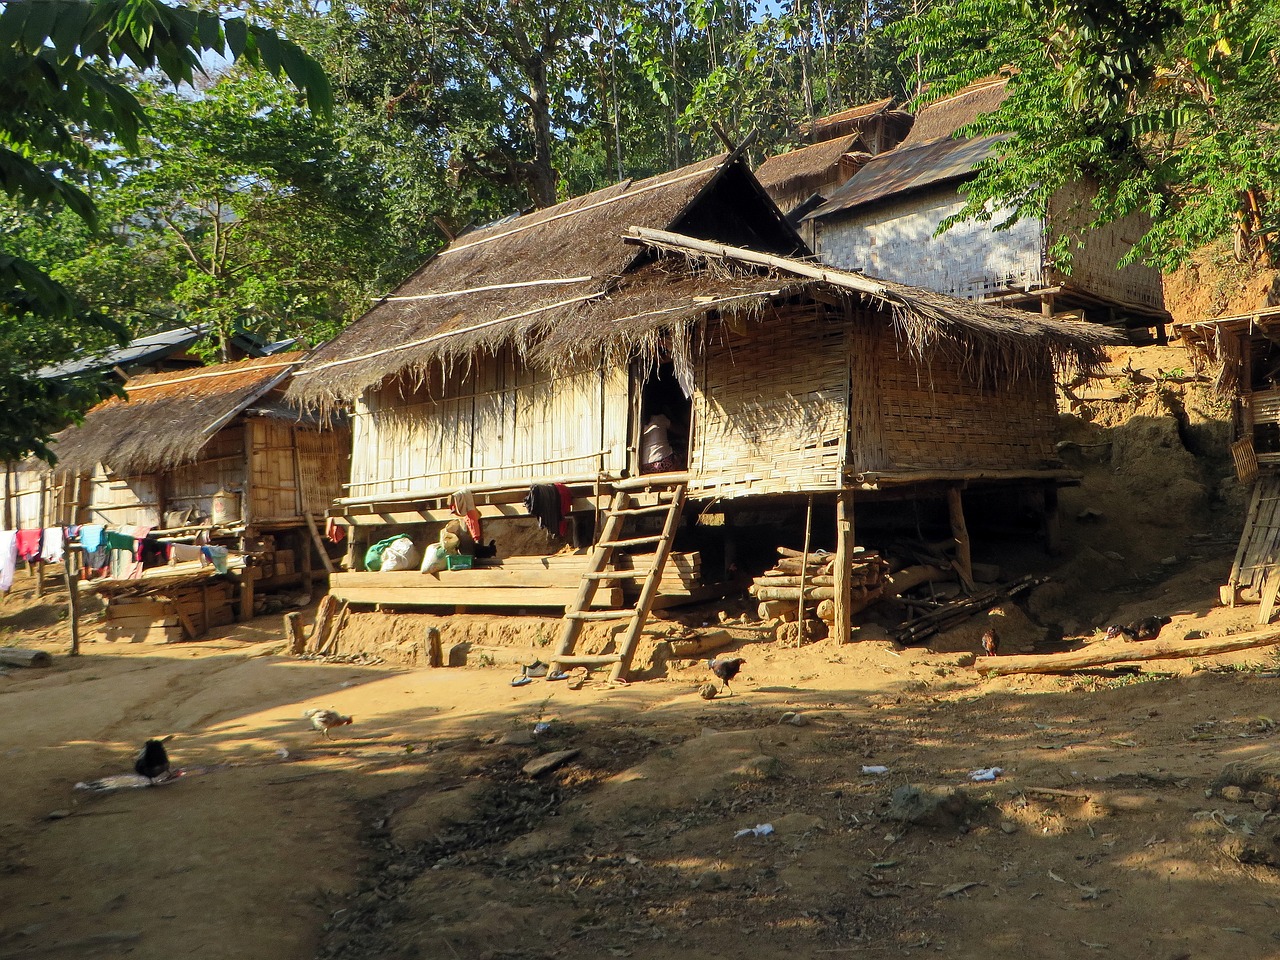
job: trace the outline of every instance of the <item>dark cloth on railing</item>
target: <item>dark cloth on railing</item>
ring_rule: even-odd
[[[563,514],[562,497],[555,484],[532,484],[524,502],[525,510],[537,519],[539,526],[549,534],[562,537]]]

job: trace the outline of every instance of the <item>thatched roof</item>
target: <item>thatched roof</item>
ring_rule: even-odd
[[[968,178],[978,163],[992,155],[1007,135],[996,135],[973,138],[955,138],[955,133],[984,114],[995,111],[1008,95],[1008,77],[992,77],[972,84],[952,95],[922,108],[908,137],[894,149],[870,159],[838,190],[832,193],[826,203],[814,210],[806,219],[819,219],[938,184]]]
[[[852,133],[847,135],[794,150],[767,159],[756,169],[756,177],[771,196],[814,189],[831,179],[831,173],[851,151],[858,149],[860,144],[860,134]]]
[[[53,446],[59,473],[87,472],[100,462],[117,473],[129,475],[157,471],[197,459],[201,450],[222,428],[253,403],[286,380],[303,356],[301,351],[194,369],[139,376],[126,382],[127,399],[111,398],[90,410],[83,423],[59,433]]]
[[[919,110],[910,133],[900,145],[899,149],[945,138],[952,138],[958,130],[977,120],[983,114],[994,112],[1007,99],[1009,76],[991,76],[975,82],[948,96],[928,104]]]
[[[591,301],[612,298],[621,277],[651,256],[647,250],[625,242],[622,235],[632,225],[671,229],[781,253],[805,252],[805,246],[738,156],[720,156],[642,181],[626,181],[514,220],[487,227],[459,238],[329,343],[315,349],[290,388],[290,396],[305,403],[325,406],[352,399],[369,387],[395,375],[426,376],[434,364],[465,360],[476,350],[494,351],[509,343],[523,352],[546,340],[548,332],[592,326]]]
[[[872,119],[890,111],[894,98],[885,98],[880,100],[857,106],[819,118],[810,125],[807,132],[816,140],[820,140],[841,135],[859,128]]]

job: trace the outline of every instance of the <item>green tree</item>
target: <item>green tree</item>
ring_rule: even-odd
[[[20,204],[48,208],[65,207],[91,225],[96,224],[96,209],[87,189],[95,174],[94,144],[109,138],[132,152],[145,121],[143,107],[128,87],[127,71],[154,71],[176,84],[188,83],[204,71],[201,55],[216,54],[286,76],[305,91],[313,107],[326,111],[332,103],[328,83],[319,65],[298,47],[269,30],[238,19],[224,19],[212,13],[169,6],[156,0],[45,0],[41,2],[8,2],[0,17],[0,190]],[[41,380],[35,375],[41,366],[73,356],[80,345],[105,331],[122,338],[127,332],[80,302],[44,270],[6,248],[0,250],[0,409],[6,414],[0,428],[0,456],[14,460],[31,452],[50,457],[46,442],[51,432],[101,394],[101,386],[90,381],[68,382]]]

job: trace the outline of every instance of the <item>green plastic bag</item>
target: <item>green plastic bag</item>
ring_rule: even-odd
[[[409,539],[407,534],[398,534],[378,542],[369,547],[364,558],[364,563],[366,571],[377,572],[381,570],[383,554],[389,545],[401,539]]]

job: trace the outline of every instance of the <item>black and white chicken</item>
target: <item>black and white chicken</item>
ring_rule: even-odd
[[[739,673],[742,665],[746,662],[745,658],[737,657],[726,657],[724,658],[713,658],[707,661],[708,668],[722,683],[726,692],[732,694],[730,683]]]
[[[153,782],[159,778],[166,777],[170,771],[170,763],[164,743],[171,738],[167,737],[162,739],[150,739],[146,741],[144,747],[135,760],[134,769],[139,776],[145,777]]]
[[[303,717],[310,720],[313,728],[323,733],[327,739],[331,739],[330,730],[339,726],[352,724],[354,718],[342,714],[335,710],[313,708],[304,711]]]

